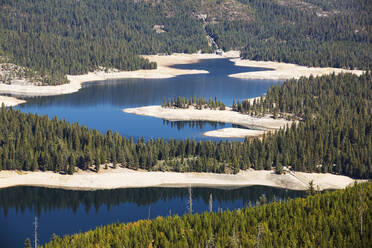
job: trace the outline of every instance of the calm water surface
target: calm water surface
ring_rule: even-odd
[[[85,84],[82,90],[73,94],[47,97],[37,97],[18,107],[21,111],[35,113],[52,117],[57,116],[70,122],[77,122],[104,133],[110,129],[116,131],[125,136],[138,138],[143,136],[147,139],[160,137],[173,138],[212,139],[202,136],[203,132],[229,126],[232,124],[201,122],[170,122],[155,118],[122,113],[122,108],[161,104],[163,100],[179,96],[212,98],[217,97],[228,105],[232,104],[233,99],[243,99],[259,96],[265,93],[269,87],[278,82],[267,80],[249,80],[230,78],[228,74],[250,71],[264,70],[258,68],[238,67],[227,59],[214,59],[204,60],[196,64],[174,66],[178,68],[208,70],[210,74],[180,76],[169,79],[130,79],[114,80]],[[187,212],[188,188],[156,188],[84,191],[72,191],[31,187],[16,187],[0,190],[0,247],[23,247],[24,238],[32,237],[34,216],[39,216],[39,237],[41,244],[49,241],[52,234],[63,235],[87,230],[117,221],[126,222],[175,214],[181,215]],[[192,188],[193,212],[207,211],[210,194],[213,198],[213,211],[241,208],[256,201],[264,193],[269,200],[274,198],[281,199],[303,196],[305,192],[278,189],[269,187],[255,186],[239,189]]]
[[[105,132],[110,129],[116,131],[125,136],[138,138],[143,136],[147,139],[151,137],[156,138],[160,137],[181,139],[185,138],[200,139],[212,139],[201,136],[203,132],[216,129],[215,124],[207,123],[200,125],[196,123],[183,124],[165,122],[160,119],[129,114],[122,112],[122,108],[150,105],[160,105],[164,99],[180,96],[191,97],[189,96],[203,97],[208,99],[216,97],[231,106],[233,99],[242,99],[259,96],[265,93],[270,86],[277,83],[277,81],[267,80],[249,80],[232,78],[228,77],[229,74],[250,71],[265,70],[261,68],[238,67],[227,59],[213,59],[211,60],[203,60],[198,64],[180,65],[174,67],[188,69],[199,69],[208,70],[210,74],[204,74],[180,76],[169,79],[131,79],[111,80],[86,84],[82,90],[73,94],[47,97],[37,97],[18,107],[21,111],[36,113],[43,115],[47,114],[50,118],[56,116],[71,122],[78,122],[91,128],[95,128],[101,132]],[[216,128],[231,127],[231,124],[218,124]]]
[[[38,237],[41,244],[49,241],[53,233],[60,235],[86,231],[102,225],[113,223],[118,221],[123,223],[135,221],[141,219],[154,218],[158,216],[179,215],[188,213],[189,188],[146,188],[88,191],[79,191],[33,187],[14,187],[0,190],[0,247],[23,247],[24,239],[33,237],[33,224],[35,216],[38,216]],[[212,194],[212,207],[213,211],[242,208],[251,204],[255,205],[262,193],[270,201],[274,199],[279,200],[304,196],[305,191],[295,191],[263,186],[252,186],[241,188],[220,189],[206,188],[191,188],[193,212],[198,213],[209,211],[209,199]]]

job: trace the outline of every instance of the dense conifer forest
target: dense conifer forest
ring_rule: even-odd
[[[96,69],[100,66],[108,68],[116,68],[122,70],[151,69],[157,66],[137,55],[141,54],[184,52],[188,53],[197,52],[200,48],[209,51],[208,45],[201,22],[189,16],[181,9],[172,13],[167,12],[160,7],[147,2],[126,0],[94,1],[54,0],[29,1],[25,0],[0,0],[0,56],[8,57],[10,61],[22,66],[30,67],[43,74],[45,83],[50,84],[62,82],[65,74],[83,74]],[[158,33],[154,29],[154,25],[164,25],[164,33]],[[187,5],[179,4],[179,7],[187,9]]]
[[[209,109],[214,110],[218,109],[221,110],[225,110],[226,105],[215,97],[214,99],[210,98],[207,101],[205,98],[201,97],[197,98],[194,96],[189,98],[181,97],[175,97],[169,100],[163,100],[162,107],[165,108],[179,108],[186,109],[192,107],[199,110],[204,109]]]
[[[271,0],[237,0],[248,5],[251,11],[249,17],[236,20],[226,20],[208,25],[207,30],[215,39],[217,44],[225,50],[234,49],[241,49],[242,57],[248,59],[287,62],[310,66],[356,68],[371,68],[372,62],[372,47],[371,24],[372,2],[368,0],[329,0],[325,1],[313,0],[294,1],[290,0],[279,1]]]
[[[248,139],[243,142],[179,140],[167,140],[159,139],[146,141],[142,138],[137,141],[123,137],[116,133],[109,131],[104,135],[94,130],[54,118],[51,121],[48,117],[22,113],[14,109],[2,107],[0,111],[0,169],[13,170],[36,170],[74,173],[77,167],[84,170],[90,169],[97,171],[110,165],[138,169],[186,172],[193,171],[201,172],[236,173],[241,169],[251,168],[268,170],[288,166],[297,171],[318,172],[331,172],[359,178],[372,178],[372,158],[370,154],[372,147],[372,74],[368,72],[360,76],[349,74],[332,75],[319,77],[302,78],[298,80],[290,80],[269,89],[265,98],[254,105],[254,114],[274,112],[279,114],[288,113],[303,119],[299,123],[260,138]]]
[[[371,68],[372,55],[371,20],[372,5],[370,0],[305,0],[301,1],[283,0],[279,1],[263,0],[184,0],[180,1],[168,0],[157,1],[153,0],[99,0],[95,1],[85,0],[42,0],[38,1],[18,0],[0,0],[0,63],[9,62],[31,69],[44,84],[57,84],[66,83],[65,74],[82,74],[103,67],[123,70],[150,69],[157,66],[137,55],[146,54],[182,52],[191,53],[199,51],[212,52],[217,48],[212,44],[208,44],[207,35],[213,38],[218,46],[225,50],[235,49],[242,51],[243,58],[258,60],[268,60],[288,62],[311,66],[326,66],[367,69]]]
[[[52,241],[42,247],[46,248],[63,247],[183,247],[315,247],[367,247],[372,241],[372,183],[365,183],[337,191],[324,193],[282,202],[276,202],[256,207],[252,207],[231,211],[215,213],[207,213],[179,216],[159,217],[152,220],[144,220],[127,224],[112,224],[84,233],[61,237],[53,236]]]

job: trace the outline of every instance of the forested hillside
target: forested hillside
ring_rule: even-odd
[[[22,66],[29,67],[43,74],[45,83],[51,84],[61,82],[65,74],[82,74],[95,69],[99,66],[124,70],[146,69],[155,68],[154,64],[138,56],[140,54],[184,52],[189,53],[196,52],[200,49],[209,51],[208,45],[201,22],[187,14],[187,5],[178,4],[179,10],[175,8],[170,12],[156,5],[152,5],[151,1],[113,0],[108,1],[104,0],[93,1],[87,0],[42,0],[38,1],[18,0],[0,0],[0,56],[8,57],[10,61]],[[164,25],[164,32],[159,33],[154,29],[154,25]]]
[[[368,0],[304,0],[300,1],[288,0],[237,0],[240,2],[249,5],[252,12],[251,18],[241,19],[234,21],[222,20],[207,26],[208,32],[215,38],[218,45],[225,49],[241,49],[243,58],[258,60],[280,61],[310,66],[322,66],[352,68],[371,68],[372,62],[372,2]]]
[[[237,173],[241,169],[255,168],[268,170],[276,168],[279,173],[282,166],[288,166],[297,171],[318,172],[331,172],[361,178],[372,178],[372,158],[370,154],[372,148],[372,74],[369,72],[359,77],[351,74],[345,74],[306,78],[286,81],[283,85],[278,85],[268,90],[265,101],[257,102],[244,112],[252,114],[268,113],[273,112],[278,114],[289,113],[303,119],[298,124],[265,136],[260,139],[248,139],[243,142],[179,140],[166,140],[160,139],[146,141],[142,138],[136,142],[132,139],[128,139],[110,131],[104,135],[95,130],[90,130],[85,127],[63,121],[21,112],[3,107],[0,112],[0,169],[15,170],[48,170],[74,173],[77,167],[84,170],[93,168],[97,171],[108,163],[133,169],[160,170],[167,170],[183,172],[195,171],[200,172]]]
[[[51,242],[41,247],[47,248],[62,247],[165,247],[283,247],[367,247],[372,241],[372,183],[366,183],[341,190],[282,202],[277,202],[257,207],[249,207],[239,210],[229,211],[221,213],[207,213],[181,216],[159,217],[153,220],[145,220],[127,224],[114,224],[102,227],[84,233],[61,237],[54,236]]]
[[[301,1],[287,0],[179,0],[145,0],[96,0],[42,0],[38,1],[18,0],[0,0],[0,63],[6,61],[34,70],[44,84],[58,84],[66,82],[65,74],[81,74],[102,67],[129,70],[154,68],[156,65],[138,56],[144,54],[183,52],[190,53],[199,51],[212,52],[216,47],[208,45],[207,34],[214,38],[218,46],[225,50],[236,49],[242,51],[242,56],[248,59],[282,61],[311,66],[327,66],[364,69],[371,68],[372,54],[371,36],[372,30],[372,5],[370,0],[305,0]]]

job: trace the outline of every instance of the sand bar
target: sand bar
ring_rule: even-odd
[[[181,75],[192,74],[204,74],[209,72],[205,70],[191,70],[172,68],[171,66],[178,64],[184,64],[197,63],[200,59],[223,58],[222,56],[211,54],[175,54],[171,55],[151,55],[143,56],[146,58],[157,63],[158,68],[153,70],[120,71],[112,71],[108,72],[102,71],[91,72],[83,75],[66,75],[70,83],[56,86],[37,86],[26,82],[11,84],[0,84],[0,93],[7,93],[23,95],[36,96],[56,95],[72,93],[78,91],[83,83],[113,79],[130,78],[146,78],[150,79],[169,78]]]
[[[13,97],[5,96],[1,96],[0,94],[0,105],[1,107],[4,102],[5,106],[15,106],[19,104],[21,104],[27,101],[19,99]]]
[[[150,60],[157,63],[157,69],[151,70],[121,71],[112,71],[106,72],[102,70],[80,75],[66,75],[70,83],[56,86],[37,86],[24,80],[15,80],[15,83],[11,84],[0,84],[0,94],[9,94],[27,96],[46,96],[66,94],[70,94],[78,91],[82,88],[82,84],[90,82],[108,80],[128,78],[159,79],[170,78],[182,75],[193,74],[205,74],[210,72],[205,70],[183,69],[172,68],[172,66],[180,64],[187,64],[196,63],[203,59],[232,58],[236,56],[236,52],[230,52],[222,56],[214,54],[183,54],[161,55],[150,55],[142,56]],[[23,102],[23,100],[18,101],[12,101],[12,106]]]
[[[304,190],[308,188],[308,183],[313,179],[315,186],[319,185],[320,189],[341,189],[353,183],[354,179],[344,176],[330,174],[308,173],[297,172],[278,175],[271,171],[262,170],[258,171],[250,169],[245,171],[240,171],[237,175],[229,174],[199,173],[156,172],[136,171],[124,168],[110,169],[105,170],[103,169],[98,173],[81,171],[72,175],[63,175],[52,172],[34,172],[0,171],[0,188],[12,187],[21,185],[51,187],[71,189],[92,190],[103,189],[126,188],[149,187],[157,186],[170,187],[198,186],[215,187],[262,185],[299,190]]]
[[[250,129],[238,128],[223,128],[221,129],[209,131],[203,133],[204,136],[212,137],[225,138],[238,138],[251,137],[260,136],[267,132],[268,131]]]
[[[293,78],[297,79],[301,77],[309,77],[310,75],[317,76],[325,75],[335,73],[335,74],[344,73],[352,73],[358,75],[364,74],[364,70],[349,70],[338,68],[333,68],[325,67],[327,68],[299,66],[299,65],[287,63],[266,61],[261,61],[245,60],[238,58],[231,59],[231,61],[235,63],[235,65],[240,66],[263,68],[273,69],[268,71],[262,71],[246,72],[234,74],[230,74],[229,77],[248,79],[280,80],[291,79]]]
[[[224,110],[215,110],[207,109],[199,110],[192,107],[186,109],[164,108],[158,105],[154,105],[152,106],[147,106],[135,108],[129,108],[123,109],[124,112],[134,114],[154,117],[172,121],[205,121],[229,123],[243,126],[253,130],[250,131],[245,129],[245,131],[241,130],[241,128],[237,129],[225,129],[217,131],[204,133],[204,135],[218,137],[238,137],[257,136],[262,135],[262,132],[252,132],[256,130],[263,131],[272,131],[286,126],[291,124],[291,121],[283,119],[274,119],[269,115],[259,118],[233,111],[229,107]]]
[[[12,84],[0,84],[0,93],[29,96],[41,96],[67,94],[73,93],[81,89],[83,83],[113,79],[132,78],[158,79],[175,77],[180,75],[209,73],[207,70],[181,69],[171,67],[178,64],[187,64],[196,63],[203,59],[215,59],[228,58],[238,66],[243,66],[274,69],[271,71],[249,72],[228,75],[234,77],[246,79],[264,79],[277,80],[293,78],[299,78],[300,76],[321,75],[332,73],[351,72],[360,75],[364,71],[356,70],[348,70],[332,68],[311,68],[292,64],[273,62],[243,60],[239,58],[239,51],[229,51],[221,55],[213,54],[188,54],[156,55],[148,55],[142,56],[158,64],[158,68],[154,70],[121,71],[113,70],[106,72],[102,70],[88,73],[83,75],[66,75],[70,83],[56,86],[37,86],[24,80],[15,80],[19,81]]]

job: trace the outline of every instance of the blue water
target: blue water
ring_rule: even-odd
[[[51,118],[57,116],[70,122],[76,122],[104,133],[110,129],[118,132],[126,137],[145,138],[190,138],[199,140],[212,138],[202,137],[203,132],[229,126],[232,124],[200,122],[170,122],[155,118],[122,113],[122,108],[161,104],[163,100],[179,96],[186,97],[194,96],[208,98],[216,97],[229,106],[234,101],[259,96],[265,93],[271,85],[277,84],[277,81],[265,80],[246,80],[227,77],[231,74],[249,71],[265,70],[258,68],[238,67],[227,59],[213,59],[194,64],[174,66],[178,68],[209,70],[209,74],[188,75],[167,79],[133,79],[111,80],[86,84],[79,92],[67,95],[30,98],[28,102],[17,107],[20,111],[47,115]],[[187,212],[188,190],[183,188],[177,189],[155,188],[88,191],[73,191],[32,187],[16,187],[0,190],[0,247],[22,247],[25,239],[33,236],[33,222],[36,215],[39,223],[38,237],[41,244],[49,241],[53,233],[60,235],[86,231],[95,227],[116,222],[127,222],[173,214],[181,215]],[[293,198],[303,196],[305,192],[285,190],[260,186],[254,186],[240,189],[219,189],[197,188],[193,189],[193,213],[207,211],[209,207],[209,196],[213,196],[213,211],[241,208],[256,202],[261,195],[265,194],[268,200]]]
[[[118,132],[124,136],[138,138],[143,137],[147,139],[151,137],[156,138],[164,137],[165,139],[172,138],[181,139],[185,138],[200,139],[212,139],[201,136],[203,132],[216,129],[214,125],[207,123],[203,125],[183,125],[183,129],[178,125],[170,125],[157,118],[138,116],[122,112],[122,108],[150,105],[160,105],[164,99],[168,99],[179,96],[186,97],[194,96],[207,98],[207,99],[216,97],[230,107],[234,99],[244,99],[259,96],[265,93],[270,86],[276,84],[278,81],[266,80],[247,80],[228,77],[229,74],[249,71],[266,70],[261,68],[238,67],[227,59],[209,59],[196,64],[180,65],[174,66],[178,68],[209,70],[209,74],[186,75],[168,79],[131,79],[111,80],[86,84],[81,91],[72,94],[56,96],[31,98],[27,103],[16,107],[25,112],[30,112],[51,117],[57,116],[70,122],[77,122],[104,133],[110,129]],[[231,127],[231,123],[216,127]]]
[[[0,247],[23,247],[24,240],[28,237],[32,240],[33,236],[33,223],[36,215],[38,219],[38,239],[41,244],[48,242],[54,233],[60,236],[89,230],[99,226],[118,222],[125,223],[143,219],[154,218],[158,216],[181,215],[189,212],[189,188],[147,188],[87,191],[79,191],[33,187],[14,187],[0,190]],[[252,186],[248,187],[228,189],[198,188],[192,188],[192,213],[198,213],[209,211],[209,199],[212,194],[212,211],[231,210],[255,205],[260,196],[264,194],[269,201],[274,199],[279,200],[304,196],[305,191],[295,191],[262,186]]]

